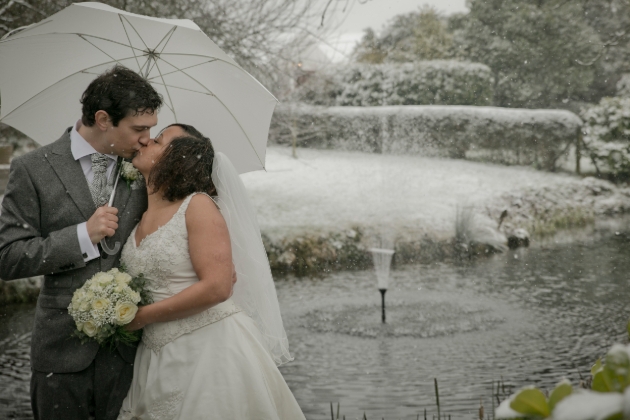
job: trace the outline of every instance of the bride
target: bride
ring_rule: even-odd
[[[141,149],[132,162],[146,180],[149,193],[148,208],[123,247],[121,261],[132,276],[144,275],[155,302],[140,308],[128,329],[145,329],[135,359],[133,381],[117,419],[178,420],[210,419],[225,420],[305,419],[277,366],[291,360],[273,281],[254,212],[238,175],[228,158],[219,152],[215,154],[210,141],[191,126],[176,124],[168,127]],[[238,278],[232,294],[234,268]]]

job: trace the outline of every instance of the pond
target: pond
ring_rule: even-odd
[[[330,419],[330,403],[340,403],[341,413],[348,419],[362,418],[364,411],[369,419],[415,419],[427,409],[429,419],[436,413],[434,378],[439,380],[441,412],[450,414],[452,419],[476,419],[481,401],[487,413],[491,410],[491,383],[502,378],[506,385],[519,387],[529,383],[550,388],[564,376],[576,384],[582,375],[586,377],[592,363],[616,342],[627,343],[625,329],[629,316],[630,226],[625,222],[610,229],[594,229],[568,241],[557,241],[509,252],[469,263],[402,266],[393,270],[387,296],[387,324],[381,325],[379,296],[373,271],[341,272],[318,279],[278,279],[277,287],[294,361],[280,369],[309,420]],[[13,306],[4,309],[0,321],[0,418],[28,418],[28,346],[33,306]]]

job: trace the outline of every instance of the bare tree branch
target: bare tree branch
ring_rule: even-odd
[[[325,7],[321,17],[321,22],[320,26],[322,26],[323,28],[325,16],[327,11],[329,7],[333,1],[334,0],[328,0],[328,1]]]
[[[627,31],[621,31],[614,34],[613,38],[602,44],[602,46],[594,58],[586,62],[576,59],[576,61],[579,65],[586,66],[591,66],[597,62],[602,56],[607,49],[613,46],[617,46],[622,39],[627,35]]]
[[[572,0],[564,0],[552,8],[552,10],[556,10],[564,6],[570,2]]]
[[[279,85],[290,83],[293,76],[293,69],[301,59],[301,55],[313,45],[326,39],[345,15],[343,10],[350,9],[355,2],[361,3],[368,0],[328,0],[324,3],[320,0],[162,0],[158,2],[151,0],[100,0],[109,5],[134,13],[167,18],[187,18],[193,20],[216,44],[273,91],[285,89]],[[0,0],[0,37],[13,29],[34,23],[70,5],[73,0]]]
[[[39,9],[31,5],[25,1],[23,0],[11,0],[14,1],[16,3],[28,8],[32,10],[45,17],[47,16],[46,13]]]

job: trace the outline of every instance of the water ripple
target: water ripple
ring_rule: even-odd
[[[480,400],[488,413],[497,402],[491,399],[491,388],[502,377],[507,391],[528,384],[550,388],[564,376],[576,384],[589,370],[592,363],[606,352],[613,342],[627,342],[625,328],[629,315],[630,290],[627,275],[630,271],[630,233],[598,239],[513,251],[471,264],[453,265],[406,266],[393,270],[387,300],[389,324],[382,326],[380,322],[381,299],[373,271],[337,273],[323,279],[283,279],[276,283],[286,327],[295,361],[280,368],[309,420],[330,419],[330,402],[341,404],[341,413],[349,419],[362,417],[364,410],[369,418],[414,419],[427,408],[429,418],[436,413],[433,378],[439,381],[442,410],[456,419],[477,419]],[[0,318],[0,418],[31,418],[28,403],[28,351],[33,307],[7,308]]]

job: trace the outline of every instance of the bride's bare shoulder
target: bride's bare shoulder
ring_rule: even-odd
[[[211,222],[225,225],[225,222],[215,203],[212,198],[205,194],[197,194],[192,197],[186,210],[186,222],[189,228],[192,227]]]

